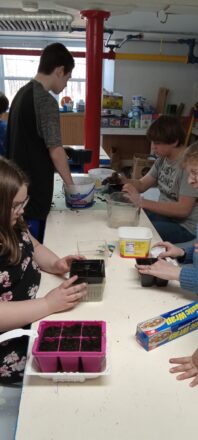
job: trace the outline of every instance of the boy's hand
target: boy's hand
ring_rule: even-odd
[[[142,199],[139,193],[135,187],[134,187],[132,183],[128,183],[124,184],[122,191],[125,192],[126,196],[135,206],[142,207]]]

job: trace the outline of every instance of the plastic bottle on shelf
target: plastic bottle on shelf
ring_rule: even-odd
[[[140,120],[141,112],[139,108],[138,107],[134,107],[132,112],[133,114],[134,124],[134,128],[140,128]]]
[[[85,106],[84,100],[82,99],[81,99],[77,102],[76,106],[77,112],[84,112]]]

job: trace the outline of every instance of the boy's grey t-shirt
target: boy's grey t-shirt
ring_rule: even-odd
[[[58,147],[62,145],[61,138],[58,103],[55,99],[36,79],[30,81],[18,91],[11,105],[8,121],[7,140],[7,156],[16,162],[29,178],[30,183],[29,190],[30,200],[26,208],[25,213],[27,218],[32,219],[45,220],[50,210],[53,192],[54,174],[54,166],[49,153],[49,148],[54,147]]]
[[[35,80],[32,80],[33,88],[34,105],[35,111],[38,134],[43,138],[46,146],[46,148],[60,146],[62,146],[62,142],[60,128],[59,113],[59,109],[58,104],[56,100],[49,92],[45,90],[41,83]]]
[[[193,188],[190,184],[188,184],[186,171],[182,168],[180,160],[169,160],[166,158],[158,158],[155,162],[152,167],[148,172],[156,181],[156,185],[160,191],[159,201],[165,202],[178,201],[180,196],[186,196],[196,198],[196,203],[189,217],[184,220],[180,218],[176,218],[170,217],[175,221],[179,223],[183,227],[196,236],[196,225],[198,218],[198,191]]]

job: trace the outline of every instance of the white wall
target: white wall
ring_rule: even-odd
[[[131,97],[134,95],[140,95],[148,99],[151,104],[155,106],[157,99],[158,91],[160,87],[165,87],[169,89],[169,93],[167,99],[167,104],[180,104],[182,101],[185,105],[184,114],[188,114],[190,109],[198,100],[198,64],[187,64],[160,62],[132,61],[123,61],[115,60],[114,92],[121,93],[124,98],[124,109],[129,109],[131,104]],[[131,53],[145,53],[160,54],[160,43],[133,42],[125,44],[118,52]],[[186,44],[182,45],[168,43],[161,46],[162,54],[171,55],[188,55],[188,48]]]
[[[114,90],[114,83],[115,67],[115,63],[113,60],[109,60],[105,59],[103,62],[103,85],[102,83],[103,88],[110,92],[113,92]]]

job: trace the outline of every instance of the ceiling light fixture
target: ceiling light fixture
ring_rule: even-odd
[[[35,2],[23,1],[22,4],[22,10],[25,12],[38,12],[39,9],[38,4],[39,3]]]
[[[166,13],[164,9],[161,9],[159,12],[158,10],[156,14],[158,19],[159,19],[160,23],[165,24],[167,21],[168,17],[168,13]]]

